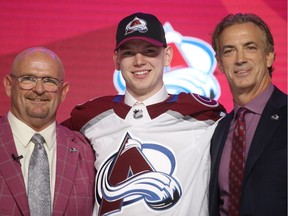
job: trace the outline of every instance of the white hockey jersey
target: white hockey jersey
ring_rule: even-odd
[[[208,200],[207,196],[210,168],[209,143],[220,115],[225,109],[215,101],[193,94],[182,93],[178,95],[170,95],[168,99],[163,102],[149,106],[139,105],[131,107],[123,103],[123,96],[97,98],[78,106],[72,111],[71,116],[64,124],[72,129],[81,131],[87,138],[95,150],[96,158],[95,166],[97,170],[95,190],[95,204],[94,215],[109,215],[114,216],[118,215],[133,216],[137,215],[150,216],[208,216]]]

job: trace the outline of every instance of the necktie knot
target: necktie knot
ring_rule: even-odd
[[[37,133],[35,133],[31,139],[31,141],[35,144],[41,144],[45,143],[45,139],[44,138],[41,134]]]
[[[236,119],[243,119],[248,112],[249,110],[248,109],[244,107],[240,107],[237,112],[236,117]]]

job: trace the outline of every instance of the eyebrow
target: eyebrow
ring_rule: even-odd
[[[245,43],[244,42],[244,46],[255,45],[257,45],[257,43],[253,41],[249,41]]]
[[[244,47],[247,46],[252,45],[256,45],[258,44],[253,41],[249,41],[247,43],[246,41],[243,45]],[[222,47],[222,49],[229,48],[233,48],[236,46],[232,45],[226,45]]]

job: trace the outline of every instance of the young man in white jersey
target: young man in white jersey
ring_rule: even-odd
[[[107,96],[95,99],[75,107],[71,113],[71,118],[67,120],[63,124],[84,134],[94,148],[96,156],[96,201],[93,215],[143,215],[147,216],[162,215],[168,216],[177,215],[197,216],[208,215],[207,191],[208,187],[210,163],[209,152],[209,143],[218,119],[225,110],[222,105],[213,100],[190,93],[182,93],[178,95],[169,95],[163,83],[163,68],[169,66],[173,56],[173,50],[166,42],[164,30],[162,24],[154,15],[142,13],[135,13],[121,20],[118,26],[116,38],[116,45],[113,58],[115,63],[116,69],[120,70],[126,83],[126,90],[125,95]]]

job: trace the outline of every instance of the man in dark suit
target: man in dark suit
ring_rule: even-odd
[[[262,216],[287,216],[287,96],[272,84],[272,67],[275,57],[273,37],[268,27],[262,19],[254,14],[239,14],[227,15],[215,28],[212,38],[212,45],[215,51],[219,68],[227,78],[233,98],[234,110],[220,121],[215,131],[211,144],[211,175],[209,191],[209,210],[211,216],[237,215]],[[233,133],[236,124],[240,126],[242,132]],[[235,116],[238,111],[243,109],[244,117]],[[244,137],[242,141],[237,142],[235,136]],[[243,146],[236,151],[234,149],[236,145]],[[239,155],[238,153],[244,151]]]
[[[68,83],[64,81],[64,69],[61,61],[56,54],[46,48],[34,47],[25,50],[18,55],[13,62],[10,75],[6,75],[3,81],[6,93],[11,98],[10,111],[0,118],[0,215],[56,215],[91,215],[94,204],[94,185],[95,171],[94,166],[95,156],[91,146],[82,135],[56,123],[56,114],[59,104],[64,100],[69,88]],[[32,156],[37,147],[32,138],[34,134],[41,137],[42,142],[37,148],[42,150],[44,145],[44,155],[39,162],[36,156],[32,164]],[[39,163],[42,170],[37,176],[29,174]],[[38,184],[37,180],[46,175],[45,181],[48,189],[42,193],[40,188],[45,184],[43,180]],[[36,199],[31,195],[36,193]],[[43,200],[41,194],[46,194]]]

